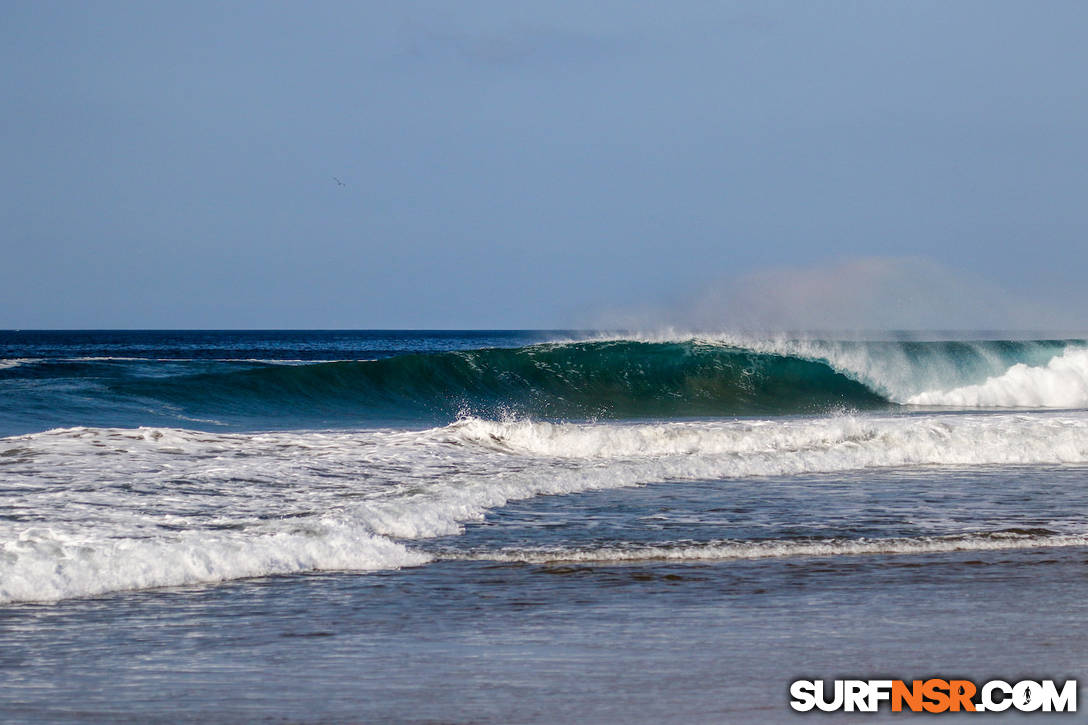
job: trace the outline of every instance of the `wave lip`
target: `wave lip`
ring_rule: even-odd
[[[830,557],[872,555],[908,555],[950,553],[964,551],[994,551],[1088,546],[1088,534],[993,532],[936,536],[885,538],[801,540],[725,541],[678,544],[670,546],[636,546],[591,548],[506,550],[446,555],[445,559],[541,564],[583,563],[594,564],[650,563],[662,561],[679,562],[710,562],[775,558]]]

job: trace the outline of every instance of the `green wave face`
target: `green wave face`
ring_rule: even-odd
[[[166,401],[203,414],[303,415],[395,419],[438,419],[469,415],[496,417],[512,415],[550,419],[633,418],[812,413],[841,409],[864,409],[892,405],[885,398],[820,361],[699,342],[647,342],[619,341],[536,345],[522,348],[407,355],[366,362],[341,362],[196,375],[123,384],[124,392]]]

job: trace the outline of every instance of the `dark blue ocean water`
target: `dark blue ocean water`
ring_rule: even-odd
[[[545,340],[568,337],[571,333],[540,331],[0,331],[0,435],[76,425],[114,426],[187,425],[259,429],[310,426],[342,426],[390,416],[405,421],[395,410],[352,409],[336,405],[337,391],[312,390],[278,390],[282,397],[270,397],[263,406],[241,396],[218,408],[200,406],[217,377],[244,378],[244,374],[286,366],[319,366],[323,363],[370,361],[397,356],[490,348],[517,348]],[[195,390],[191,396],[153,388],[156,382],[191,382]],[[186,407],[194,407],[196,416],[220,414],[224,421],[186,419]],[[292,391],[304,399],[301,405],[289,395]]]
[[[1084,678],[1088,671],[1085,619],[1088,596],[1088,353],[1082,340],[975,339],[853,341],[547,332],[0,332],[0,721],[21,722],[793,722],[787,694],[791,679],[853,677]]]

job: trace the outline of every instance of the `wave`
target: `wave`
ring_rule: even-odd
[[[842,410],[872,410],[903,405],[1032,408],[1037,407],[1080,408],[1088,406],[1088,352],[1082,341],[988,341],[903,342],[745,341],[729,338],[696,338],[676,341],[606,340],[543,344],[511,349],[488,349],[399,356],[385,359],[211,373],[142,385],[134,383],[127,389],[185,405],[210,404],[263,414],[288,405],[293,411],[379,413],[388,417],[525,416],[550,419],[649,418],[827,413]]]
[[[1084,340],[956,340],[934,341],[846,341],[803,339],[756,341],[749,343],[753,349],[771,353],[823,361],[839,372],[897,403],[908,403],[911,397],[923,392],[969,385],[1003,373],[1016,364],[1032,367],[1045,365],[1053,358],[1071,349],[1085,348]]]
[[[530,347],[403,355],[386,359],[210,373],[150,381],[122,381],[113,386],[120,392],[158,399],[197,409],[211,408],[253,414],[308,411],[316,414],[365,412],[394,418],[455,417],[459,415],[526,416],[549,418],[618,418],[813,413],[842,409],[871,409],[889,405],[886,398],[821,361],[695,341],[659,343],[631,341],[538,344]]]
[[[1012,414],[847,416],[769,421],[676,421],[658,424],[510,422],[470,419],[423,431],[387,430],[221,434],[167,428],[122,429],[76,428],[0,439],[5,495],[17,516],[0,518],[0,602],[62,599],[128,589],[201,583],[314,570],[372,570],[424,564],[432,555],[408,547],[407,541],[459,534],[465,525],[514,500],[676,481],[727,481],[743,478],[929,466],[1088,465],[1088,413],[1041,413]]]
[[[872,555],[914,555],[948,553],[967,551],[995,551],[1088,546],[1088,534],[1060,534],[1045,531],[1041,532],[1006,531],[934,536],[883,538],[792,540],[722,541],[702,543],[680,543],[664,546],[631,545],[622,547],[518,549],[445,556],[444,559],[541,564],[582,563],[597,564],[639,563],[659,561],[684,562],[708,562],[775,558],[830,557]]]
[[[73,400],[94,402],[106,410],[156,411],[167,419],[232,421],[255,427],[311,427],[381,421],[445,422],[467,416],[501,419],[525,417],[548,420],[655,419],[805,414],[885,410],[908,406],[1040,408],[1088,408],[1088,347],[1083,340],[899,341],[752,340],[721,336],[680,339],[605,339],[546,343],[521,347],[406,354],[366,361],[230,360],[58,359],[0,369],[0,380],[38,380],[65,394],[82,392],[68,383],[82,381],[88,392]],[[27,406],[14,396],[9,404],[16,412]],[[114,424],[114,418],[91,419],[91,423]],[[48,408],[64,409],[64,400]]]

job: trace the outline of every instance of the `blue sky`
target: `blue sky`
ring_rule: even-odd
[[[0,327],[519,328],[649,323],[730,327],[739,309],[772,325],[785,307],[804,305],[807,317],[781,324],[1056,327],[1085,324],[1088,211],[1087,5],[1072,2],[672,3],[497,2],[279,3],[8,2],[0,6],[0,245]],[[774,316],[750,312],[770,295]],[[883,311],[850,319],[848,306]],[[797,296],[797,284],[831,299]]]

